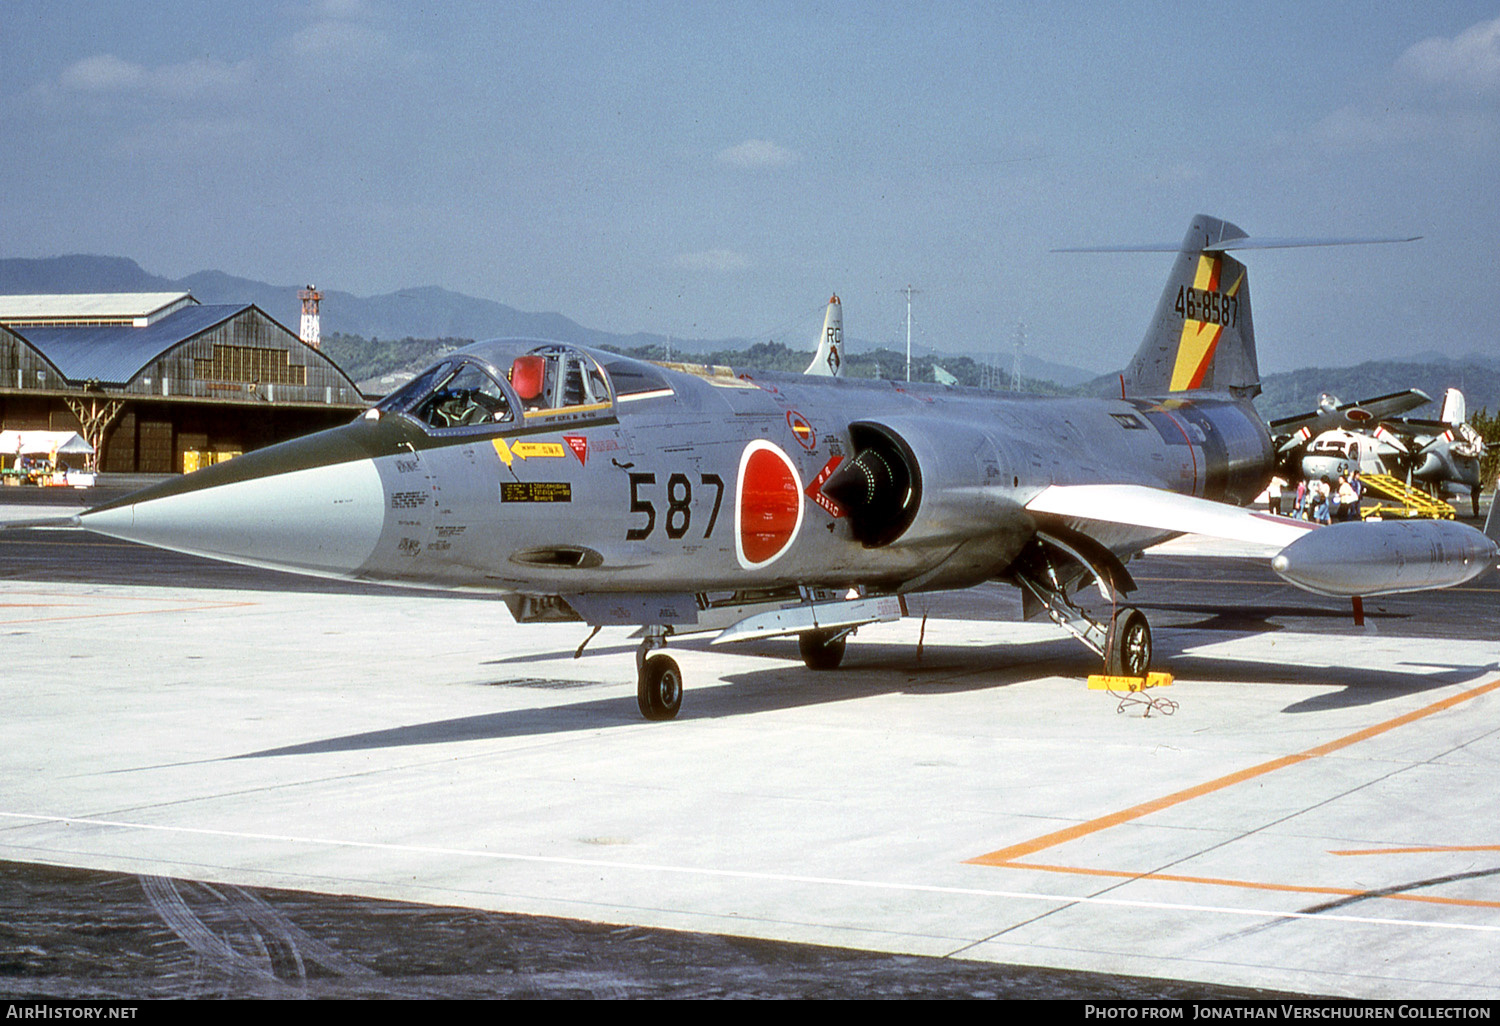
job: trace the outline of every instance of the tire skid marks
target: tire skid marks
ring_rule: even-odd
[[[145,897],[166,926],[205,964],[205,968],[232,976],[250,976],[284,985],[303,985],[307,982],[309,962],[336,976],[370,976],[376,973],[306,933],[255,894],[238,887],[216,888],[210,884],[178,881],[166,877],[142,875],[139,879]]]

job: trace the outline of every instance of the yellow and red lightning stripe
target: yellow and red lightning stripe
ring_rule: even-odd
[[[1185,317],[1169,389],[1173,392],[1201,388],[1223,331],[1223,325]],[[1199,292],[1218,292],[1223,257],[1216,254],[1201,254],[1192,287]],[[1245,280],[1242,273],[1226,295],[1234,297]]]

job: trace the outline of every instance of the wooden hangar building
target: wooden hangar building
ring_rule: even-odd
[[[368,404],[354,383],[333,361],[252,304],[203,306],[188,293],[0,296],[0,429],[77,431],[96,449],[97,471],[108,473],[178,474],[246,451],[347,422]]]

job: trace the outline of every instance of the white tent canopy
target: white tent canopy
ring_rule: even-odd
[[[32,430],[28,431],[6,430],[0,432],[0,455],[77,454],[91,454],[95,449],[76,432]]]

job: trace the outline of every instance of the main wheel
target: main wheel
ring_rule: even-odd
[[[1144,677],[1149,672],[1152,654],[1151,634],[1146,617],[1138,608],[1126,607],[1117,611],[1112,622],[1106,646],[1106,673],[1115,676]]]
[[[680,708],[683,694],[682,675],[677,663],[669,655],[657,654],[646,658],[638,679],[638,706],[645,719],[657,721],[670,720],[676,716]]]
[[[831,631],[808,631],[799,634],[799,650],[801,657],[808,668],[819,671],[836,669],[840,664],[845,652],[847,636],[834,637]]]

